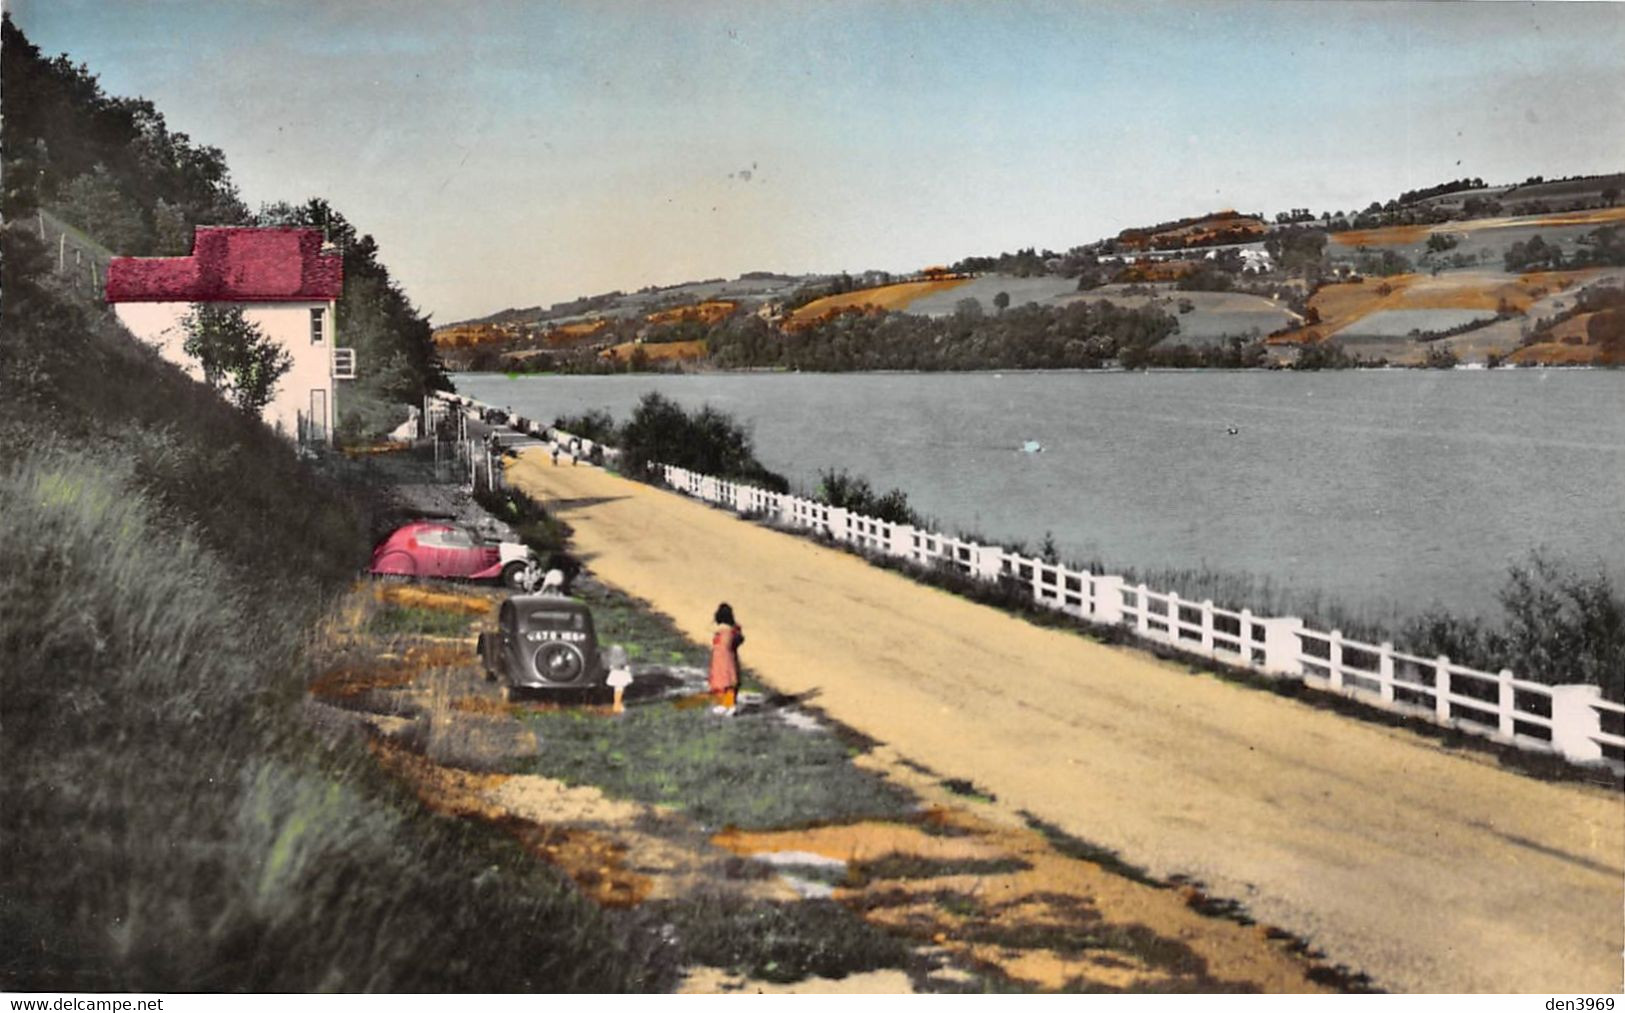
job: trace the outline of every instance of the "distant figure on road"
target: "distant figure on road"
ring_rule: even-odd
[[[560,445],[555,441],[551,446],[551,462],[554,466],[558,465],[560,453]]]
[[[717,625],[713,638],[709,670],[708,686],[716,701],[711,713],[730,716],[735,714],[739,676],[737,653],[745,638],[741,628],[737,623],[730,605],[722,602],[713,616]]]

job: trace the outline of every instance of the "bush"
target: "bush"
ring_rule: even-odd
[[[630,420],[620,431],[623,470],[632,477],[647,480],[656,479],[655,465],[671,465],[713,476],[757,485],[775,492],[788,492],[789,484],[784,477],[766,469],[755,457],[752,439],[745,428],[724,413],[707,405],[692,414],[659,393],[651,392],[644,395]]]
[[[492,515],[513,527],[521,540],[550,568],[560,568],[572,576],[581,568],[566,550],[571,531],[570,527],[549,513],[531,497],[520,491],[512,489],[492,490],[482,487],[474,492],[475,500]]]
[[[1408,623],[1398,640],[1415,653],[1444,655],[1456,661],[1485,670],[1511,669],[1521,678],[1548,684],[1587,684],[1601,687],[1606,698],[1625,703],[1625,602],[1604,570],[1586,574],[1536,551],[1511,569],[1498,597],[1506,616],[1500,627],[1435,612]]]
[[[595,442],[613,446],[619,444],[619,433],[612,416],[607,410],[593,409],[576,416],[557,416],[552,427]]]
[[[819,487],[817,498],[833,507],[837,507],[892,523],[917,526],[921,523],[919,516],[909,507],[906,493],[895,488],[884,494],[875,494],[866,478],[850,475],[844,470],[831,469],[819,471]]]

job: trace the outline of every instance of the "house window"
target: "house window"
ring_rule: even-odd
[[[323,342],[325,337],[324,322],[325,309],[315,308],[310,310],[310,339],[312,344],[319,344]]]

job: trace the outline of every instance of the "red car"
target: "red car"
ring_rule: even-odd
[[[370,569],[372,575],[423,578],[496,579],[513,588],[524,588],[526,573],[538,562],[528,548],[517,542],[489,543],[467,528],[443,521],[415,521],[399,528],[375,548]]]

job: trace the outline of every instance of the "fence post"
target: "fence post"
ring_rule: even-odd
[[[1303,619],[1296,617],[1271,617],[1254,620],[1265,628],[1265,639],[1263,643],[1265,654],[1263,669],[1266,673],[1301,677],[1303,672],[1300,658],[1301,644],[1297,634],[1304,628]]]
[[[828,531],[831,537],[837,541],[846,542],[850,540],[849,521],[849,514],[846,508],[832,508],[829,511]]]
[[[1395,698],[1395,688],[1393,683],[1395,670],[1393,655],[1394,645],[1389,642],[1384,642],[1379,645],[1378,663],[1379,667],[1379,691],[1381,699],[1384,703],[1392,703]]]
[[[1601,688],[1594,685],[1574,684],[1551,687],[1553,733],[1552,744],[1564,757],[1574,762],[1593,762],[1603,759],[1602,748],[1592,737],[1601,733],[1600,717],[1592,704],[1601,699]]]
[[[1328,640],[1328,674],[1330,687],[1333,691],[1342,692],[1344,688],[1343,663],[1343,636],[1340,630],[1335,629],[1330,632]]]
[[[1120,575],[1090,575],[1087,579],[1092,583],[1095,603],[1095,618],[1103,623],[1116,624],[1122,622],[1122,592],[1124,580]]]
[[[1139,635],[1146,637],[1149,633],[1149,604],[1147,596],[1151,591],[1142,581],[1137,586],[1137,595],[1138,607],[1136,617],[1136,629]]]
[[[973,551],[973,570],[975,578],[990,583],[997,583],[1002,572],[1004,551],[1001,546],[993,546],[977,546]]]
[[[1448,656],[1441,655],[1436,659],[1435,686],[1435,707],[1437,719],[1444,724],[1448,724],[1451,717],[1450,695],[1451,691],[1451,678]]]
[[[1213,628],[1214,614],[1214,605],[1211,600],[1205,599],[1201,602],[1202,614],[1202,623],[1200,644],[1204,652],[1211,656],[1214,652]]]
[[[1499,733],[1510,740],[1515,734],[1515,692],[1512,683],[1514,676],[1510,669],[1502,668],[1498,674],[1499,680],[1498,686],[1499,694],[1498,707]]]
[[[896,557],[907,557],[912,549],[912,541],[917,529],[910,525],[900,523],[893,525],[886,549],[888,555]]]

